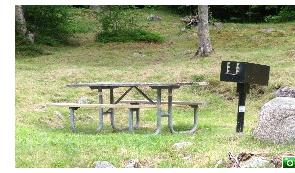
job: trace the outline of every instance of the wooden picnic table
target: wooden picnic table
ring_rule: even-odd
[[[66,85],[68,87],[88,87],[91,89],[98,89],[98,103],[103,104],[103,95],[102,93],[103,89],[109,90],[109,99],[110,97],[109,104],[118,104],[133,88],[137,90],[148,102],[150,104],[156,105],[157,109],[157,125],[156,134],[160,133],[161,129],[161,117],[168,117],[168,126],[171,133],[175,133],[173,126],[172,102],[173,97],[173,90],[179,88],[184,85],[191,85],[195,84],[200,85],[207,85],[207,82],[189,82],[167,83],[152,83],[130,82],[100,82],[96,83],[74,83]],[[115,119],[114,108],[110,108],[104,112],[102,107],[100,107],[98,115],[99,115],[98,131],[102,130],[104,125],[103,122],[103,115],[109,113],[110,117],[111,126],[113,129],[117,129],[114,122]],[[138,87],[149,87],[157,90],[157,96],[156,100],[151,99],[145,92]],[[168,110],[166,114],[162,110],[162,90],[168,90],[168,99],[167,104]],[[127,87],[128,89],[115,101],[114,94],[114,88]],[[138,114],[135,115],[138,116]]]

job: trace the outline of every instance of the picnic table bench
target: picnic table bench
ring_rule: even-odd
[[[172,101],[172,90],[177,89],[184,85],[191,85],[195,84],[200,85],[207,85],[207,82],[193,82],[171,83],[119,83],[101,82],[99,83],[82,83],[68,84],[67,87],[88,87],[93,90],[94,89],[98,89],[98,104],[89,104],[67,103],[51,103],[47,105],[51,106],[55,106],[68,107],[70,111],[71,128],[74,133],[76,131],[75,122],[75,118],[74,111],[80,108],[98,108],[99,122],[97,131],[101,131],[104,125],[103,122],[103,114],[110,114],[110,120],[112,129],[116,129],[114,121],[114,108],[128,108],[129,112],[128,125],[129,123],[129,131],[133,131],[133,117],[134,111],[136,114],[136,128],[139,128],[139,108],[157,108],[157,128],[155,134],[160,133],[161,129],[161,117],[168,117],[168,126],[171,133],[176,133],[173,127],[172,105],[179,106],[191,106],[194,110],[194,123],[192,128],[187,131],[182,131],[185,133],[194,133],[197,129],[197,111],[200,105],[204,105],[204,102],[194,102],[176,101]],[[146,100],[122,100],[134,87]],[[152,99],[138,87],[149,87],[157,90],[157,99],[155,100]],[[114,97],[114,89],[120,87],[126,87],[128,88],[115,102]],[[102,93],[103,89],[109,89],[109,104],[103,104],[103,97]],[[162,101],[162,90],[166,90],[164,89],[168,90],[168,101]],[[168,108],[167,114],[163,112],[162,108],[165,104]],[[104,108],[109,108],[104,112]]]

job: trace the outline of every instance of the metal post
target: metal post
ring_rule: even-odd
[[[110,120],[112,128],[115,129],[114,118],[114,108],[110,108]],[[114,104],[114,99],[113,88],[110,88],[110,104]]]
[[[239,94],[238,109],[237,117],[237,121],[236,132],[243,132],[244,121],[245,107],[246,93],[248,92],[249,88],[249,84],[241,83],[237,83],[237,90]]]
[[[103,127],[103,108],[99,108],[99,123],[97,131],[101,131]],[[103,104],[103,99],[102,88],[98,88],[98,100],[99,104]]]
[[[170,130],[171,133],[175,133],[174,129],[173,128],[173,122],[172,107],[172,88],[168,88],[168,126]]]
[[[161,119],[162,115],[161,108],[161,88],[157,88],[157,129],[155,133],[155,134],[159,134],[161,130]]]
[[[72,132],[76,132],[75,119],[74,112],[77,108],[70,107],[69,109],[70,113],[70,118],[71,128]]]
[[[133,132],[133,108],[129,108],[129,120],[128,118],[129,130],[131,132]]]
[[[139,108],[135,110],[136,114],[136,124],[135,128],[138,129],[139,129],[139,111],[140,109]]]

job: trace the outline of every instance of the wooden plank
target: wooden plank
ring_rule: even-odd
[[[200,102],[184,101],[172,101],[172,104],[179,105],[205,105],[208,103],[204,102]],[[150,104],[150,102],[146,100],[123,100],[119,102],[124,103],[133,103],[146,104]],[[164,104],[168,104],[168,102],[167,101],[163,101],[160,103]],[[157,102],[155,101],[154,101],[155,103]]]
[[[165,83],[159,82],[121,82],[98,82],[96,83],[76,83],[68,84],[65,86],[70,87],[88,87],[92,88],[103,87],[132,87],[139,86],[137,87],[143,86],[156,88],[159,87],[169,87],[178,88],[182,85],[191,85],[195,84],[200,85],[208,85],[208,83],[206,82],[169,82]]]
[[[95,108],[154,108],[157,106],[155,105],[139,105],[123,104],[86,104],[70,103],[48,103],[47,106],[51,106],[68,107],[78,107]]]

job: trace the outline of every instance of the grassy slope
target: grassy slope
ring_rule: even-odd
[[[136,158],[145,161],[146,166],[157,167],[212,167],[219,159],[225,159],[229,151],[235,153],[243,152],[264,153],[270,156],[290,152],[294,153],[295,147],[290,145],[277,145],[259,141],[251,137],[251,131],[257,123],[259,110],[264,103],[273,97],[272,92],[278,87],[284,85],[295,86],[295,44],[295,30],[294,23],[280,24],[225,24],[220,32],[214,29],[210,30],[215,52],[210,58],[192,59],[197,43],[197,38],[194,30],[183,33],[179,32],[182,25],[177,15],[172,15],[165,12],[157,12],[163,17],[162,21],[148,24],[145,20],[148,12],[139,12],[145,27],[161,33],[167,38],[163,44],[133,43],[116,43],[106,44],[88,43],[78,47],[60,47],[51,55],[35,57],[27,57],[17,56],[16,61],[16,167],[92,167],[94,162],[98,160],[108,160],[117,167],[123,167],[126,160]],[[78,134],[71,133],[69,129],[68,109],[54,108],[41,109],[47,102],[76,101],[79,97],[84,95],[95,101],[96,97],[96,92],[85,88],[71,89],[65,87],[66,83],[77,82],[100,81],[172,81],[189,81],[198,76],[203,76],[211,82],[212,86],[207,88],[199,88],[183,87],[175,92],[175,99],[184,100],[207,100],[210,104],[200,110],[199,129],[195,135],[171,135],[166,128],[167,120],[162,121],[164,128],[162,134],[157,136],[151,135],[155,127],[155,110],[142,110],[142,130],[130,135],[126,132],[112,132],[106,119],[107,128],[103,133],[95,134],[97,123],[97,112],[93,110],[78,110],[77,115]],[[269,87],[254,89],[247,99],[247,110],[245,120],[245,133],[241,135],[235,134],[236,109],[237,101],[234,96],[235,87],[233,83],[219,82],[220,62],[224,60],[250,61],[256,63],[267,64],[271,66],[270,82]],[[174,109],[175,128],[182,129],[188,127],[192,120],[192,112],[188,109]],[[172,144],[180,141],[191,141],[195,145],[180,151],[172,150]],[[117,110],[117,126],[127,126],[127,115],[126,110]],[[264,28],[275,28],[284,32],[268,35],[257,31]],[[53,111],[60,111],[64,117],[62,121],[66,128],[59,129],[60,122]],[[133,55],[137,52],[142,52],[145,56],[140,58]],[[265,94],[258,94],[257,89],[263,90]],[[155,96],[155,92],[148,90],[150,95]],[[124,91],[119,89],[114,92],[118,94]],[[131,96],[138,97],[134,92]]]

